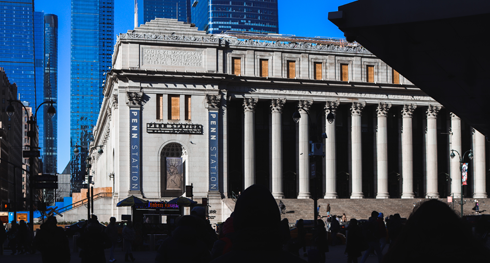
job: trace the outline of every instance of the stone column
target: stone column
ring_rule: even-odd
[[[254,148],[255,140],[255,129],[254,114],[255,106],[259,99],[253,98],[244,98],[243,107],[244,105],[244,169],[244,190],[255,183],[255,158],[254,154],[255,146]]]
[[[439,198],[438,189],[438,178],[437,155],[437,115],[441,107],[439,106],[429,105],[426,113],[427,115],[427,122],[426,145],[426,167],[427,189],[426,198]]]
[[[412,130],[412,117],[413,113],[417,106],[413,104],[403,105],[402,114],[403,117],[402,138],[402,199],[410,199],[414,198],[413,187],[413,153]]]
[[[325,119],[325,130],[327,137],[325,140],[325,165],[326,177],[325,182],[326,186],[325,188],[326,190],[324,198],[327,199],[337,199],[336,184],[336,146],[335,139],[336,141],[335,132],[335,119],[331,124]],[[339,104],[339,101],[327,101],[325,107],[325,116],[328,116],[329,113],[333,113],[335,115],[336,110]]]
[[[389,199],[388,184],[388,149],[387,126],[387,116],[388,112],[391,107],[391,104],[383,103],[379,103],[379,104],[376,110],[378,123],[377,124],[377,190],[378,188],[376,199]]]
[[[283,174],[282,169],[283,162],[282,161],[282,110],[285,103],[287,99],[272,99],[271,103],[272,121],[272,194],[276,199],[280,199],[284,198],[283,187],[283,182],[282,178]]]
[[[450,158],[450,166],[451,188],[451,194],[456,198],[461,198],[461,186],[462,176],[460,168],[460,160],[457,154],[454,158]],[[455,150],[462,155],[462,150],[461,127],[461,121],[459,117],[453,113],[450,113],[451,117],[451,141],[450,150]]]
[[[301,117],[299,121],[299,185],[299,190],[298,199],[310,199],[309,184],[309,152],[308,145],[309,147],[308,130],[309,121],[308,113],[313,101],[301,100],[298,103],[298,110]]]
[[[352,156],[352,188],[351,199],[363,199],[362,184],[362,148],[361,117],[361,113],[364,107],[365,107],[365,103],[354,102],[351,107],[351,115],[352,119],[351,128],[351,142],[352,150],[351,148]]]
[[[474,144],[473,148],[474,150],[473,155],[474,155],[473,159],[474,169],[474,193],[473,198],[487,198],[486,189],[486,180],[485,176],[486,172],[485,158],[485,136],[475,129],[473,135],[474,139],[473,140]]]

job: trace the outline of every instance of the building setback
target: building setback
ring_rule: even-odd
[[[92,166],[90,170],[96,189],[112,188],[112,202],[95,212],[100,218],[128,214],[129,210],[114,205],[132,194],[153,201],[169,200],[185,193],[185,185],[193,185],[194,198],[209,198],[211,222],[223,222],[231,212],[223,199],[254,184],[260,184],[269,188],[275,198],[309,199],[314,193],[325,199],[400,198],[431,198],[461,195],[459,161],[450,157],[451,148],[462,152],[473,148],[474,159],[469,163],[468,184],[463,193],[466,197],[485,198],[489,183],[485,180],[486,162],[485,153],[486,143],[481,134],[470,127],[457,116],[449,112],[385,63],[359,45],[328,39],[293,39],[282,36],[269,36],[268,40],[238,37],[233,34],[213,36],[176,20],[157,19],[118,37],[113,58],[113,68],[107,75],[102,106],[91,145]],[[321,157],[311,158],[311,143],[318,143],[315,152]],[[330,112],[335,115],[335,120],[326,120]],[[103,147],[103,153],[98,152],[96,146]],[[291,117],[300,116],[297,124]],[[312,172],[318,177],[310,180]]]
[[[78,192],[85,178],[85,160],[88,142],[92,136],[91,132],[97,120],[98,114],[103,97],[102,91],[105,72],[109,71],[111,66],[111,56],[113,51],[114,33],[114,0],[71,0],[71,74],[70,86],[71,92],[70,103],[70,130],[72,181],[72,191]],[[79,156],[73,153],[76,145],[81,146]]]
[[[233,31],[259,33],[279,33],[278,10],[278,0],[249,0],[227,1],[203,0],[191,0],[191,11],[192,17],[191,21],[197,26],[199,30],[203,30],[210,34],[219,34],[228,31]]]

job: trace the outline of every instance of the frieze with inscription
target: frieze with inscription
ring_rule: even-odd
[[[173,134],[203,134],[203,125],[199,124],[190,124],[168,123],[147,123],[147,133]]]
[[[143,49],[143,64],[155,65],[172,66],[184,66],[203,67],[203,51],[193,51],[173,50],[151,49]]]

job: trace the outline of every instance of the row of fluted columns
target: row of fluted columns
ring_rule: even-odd
[[[308,131],[309,123],[308,112],[313,102],[309,100],[299,100],[298,105],[298,111],[301,117],[298,124],[298,168],[299,192],[297,198],[302,199],[310,198],[309,144]],[[376,136],[377,158],[377,193],[376,198],[381,199],[389,198],[388,183],[388,141],[387,116],[392,104],[384,103],[379,103],[377,109],[377,131]],[[365,103],[353,102],[351,108],[351,177],[351,199],[363,199],[362,182],[362,141],[361,118]],[[286,99],[271,99],[271,105],[272,123],[271,128],[272,138],[271,142],[272,152],[272,193],[275,198],[284,198],[283,186],[282,153],[282,124],[281,115]],[[413,157],[412,118],[416,105],[408,104],[402,107],[402,133],[401,140],[402,162],[402,193],[401,198],[406,199],[414,198],[413,183]],[[437,115],[441,106],[429,105],[426,112],[427,116],[426,145],[426,198],[438,198],[437,141]],[[244,189],[255,183],[254,142],[254,109],[258,100],[254,98],[244,98],[244,111]],[[325,121],[325,131],[327,135],[325,139],[325,199],[337,199],[336,184],[336,153],[335,120],[330,122]],[[486,198],[485,181],[485,137],[476,130],[473,135],[474,167],[474,198]],[[461,176],[459,158],[453,158],[450,164],[450,173],[452,194],[456,197],[461,196]],[[451,148],[461,153],[461,122],[458,116],[451,113]],[[327,101],[325,105],[325,117],[330,113],[335,114],[339,101]]]

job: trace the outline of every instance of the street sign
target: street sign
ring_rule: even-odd
[[[36,157],[40,157],[40,151],[23,151],[23,157],[25,158]]]
[[[58,189],[58,183],[54,182],[56,183],[36,183],[32,186],[36,189]]]
[[[38,176],[32,176],[31,179],[33,181],[39,181],[37,182],[43,181],[56,182],[58,181],[58,177],[54,175],[42,174],[44,175]]]

